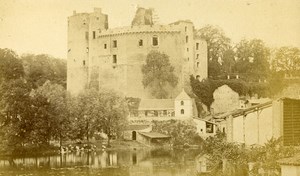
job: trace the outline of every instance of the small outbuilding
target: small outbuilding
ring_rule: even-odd
[[[170,146],[170,141],[171,137],[167,135],[155,132],[139,132],[139,134],[137,140],[140,142],[145,144],[149,146]]]

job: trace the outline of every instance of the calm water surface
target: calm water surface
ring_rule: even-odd
[[[7,176],[13,175],[26,176],[37,176],[35,175],[48,176],[60,175],[69,176],[85,175],[114,176],[190,176],[197,175],[196,162],[195,158],[200,152],[196,150],[166,150],[158,149],[156,150],[119,151],[87,152],[83,152],[73,153],[51,156],[32,157],[20,158],[12,158],[8,160],[0,160],[0,175]]]

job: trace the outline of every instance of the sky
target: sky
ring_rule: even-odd
[[[137,7],[154,8],[160,24],[167,24],[180,20],[190,19],[194,24],[196,29],[203,27],[208,24],[215,25],[221,27],[229,38],[231,38],[233,43],[237,43],[242,39],[251,39],[255,38],[262,39],[269,47],[291,46],[300,47],[300,0],[0,0],[0,48],[9,48],[14,50],[20,55],[26,53],[43,54],[49,54],[55,57],[63,58],[67,58],[67,17],[72,15],[73,11],[82,12],[92,12],[95,6],[102,8],[102,12],[108,15],[109,24],[109,28],[129,26],[134,16]]]

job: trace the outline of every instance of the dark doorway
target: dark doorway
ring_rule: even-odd
[[[132,140],[136,140],[136,131],[133,131],[132,134]]]

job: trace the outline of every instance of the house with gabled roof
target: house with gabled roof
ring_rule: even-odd
[[[197,117],[197,110],[194,99],[189,96],[185,91],[186,90],[182,90],[182,92],[174,99],[141,99],[138,110],[138,117],[129,117],[132,119],[154,120],[161,120],[180,119],[184,120],[190,118]]]

